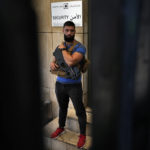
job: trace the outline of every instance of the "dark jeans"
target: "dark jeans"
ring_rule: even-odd
[[[65,125],[67,113],[68,106],[69,100],[70,97],[72,101],[75,109],[76,110],[76,114],[78,118],[80,130],[80,134],[85,134],[86,130],[86,115],[85,108],[82,101],[82,97],[83,93],[82,89],[82,85],[81,83],[77,84],[64,84],[57,82],[56,81],[56,86],[55,90],[57,99],[58,100],[59,108],[59,127],[64,127]]]

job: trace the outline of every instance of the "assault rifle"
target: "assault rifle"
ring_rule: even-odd
[[[73,67],[68,66],[65,61],[61,50],[59,50],[58,46],[53,53],[54,57],[55,56],[57,64],[58,64],[60,68],[58,69],[64,71],[66,73],[65,76],[66,78],[70,78],[76,80],[80,77],[81,74],[79,68],[75,66]]]

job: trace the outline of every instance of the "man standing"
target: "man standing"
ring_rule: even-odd
[[[64,130],[66,119],[69,100],[70,97],[72,101],[78,118],[80,130],[80,134],[78,144],[77,142],[77,147],[80,148],[84,146],[86,138],[86,115],[85,108],[82,101],[82,92],[81,75],[76,79],[68,78],[61,76],[58,75],[56,81],[56,85],[55,90],[57,99],[59,106],[59,126],[56,130],[56,131],[51,134],[51,138],[54,138],[61,134]],[[78,42],[74,39],[75,35],[75,25],[72,21],[68,21],[66,22],[65,22],[63,27],[64,39],[65,42],[59,45],[58,47],[62,52],[63,57],[66,64],[71,68],[79,66],[80,62],[82,61],[84,57],[86,52],[86,48],[79,42]],[[57,63],[56,64],[56,59],[54,56],[54,60],[51,62],[50,67],[52,71],[56,71],[59,67]],[[68,51],[69,51],[71,47],[72,49],[71,55]]]

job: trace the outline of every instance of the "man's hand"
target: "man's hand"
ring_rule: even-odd
[[[59,67],[55,62],[51,62],[50,65],[50,69],[53,71],[57,70]]]
[[[58,47],[58,48],[63,49],[61,48],[66,48],[64,45],[63,41]]]

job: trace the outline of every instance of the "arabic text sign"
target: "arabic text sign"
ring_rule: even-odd
[[[74,22],[76,26],[82,26],[82,1],[73,1],[71,2],[57,2],[51,3],[52,17],[52,26],[63,26],[64,22],[68,21],[69,20]]]

